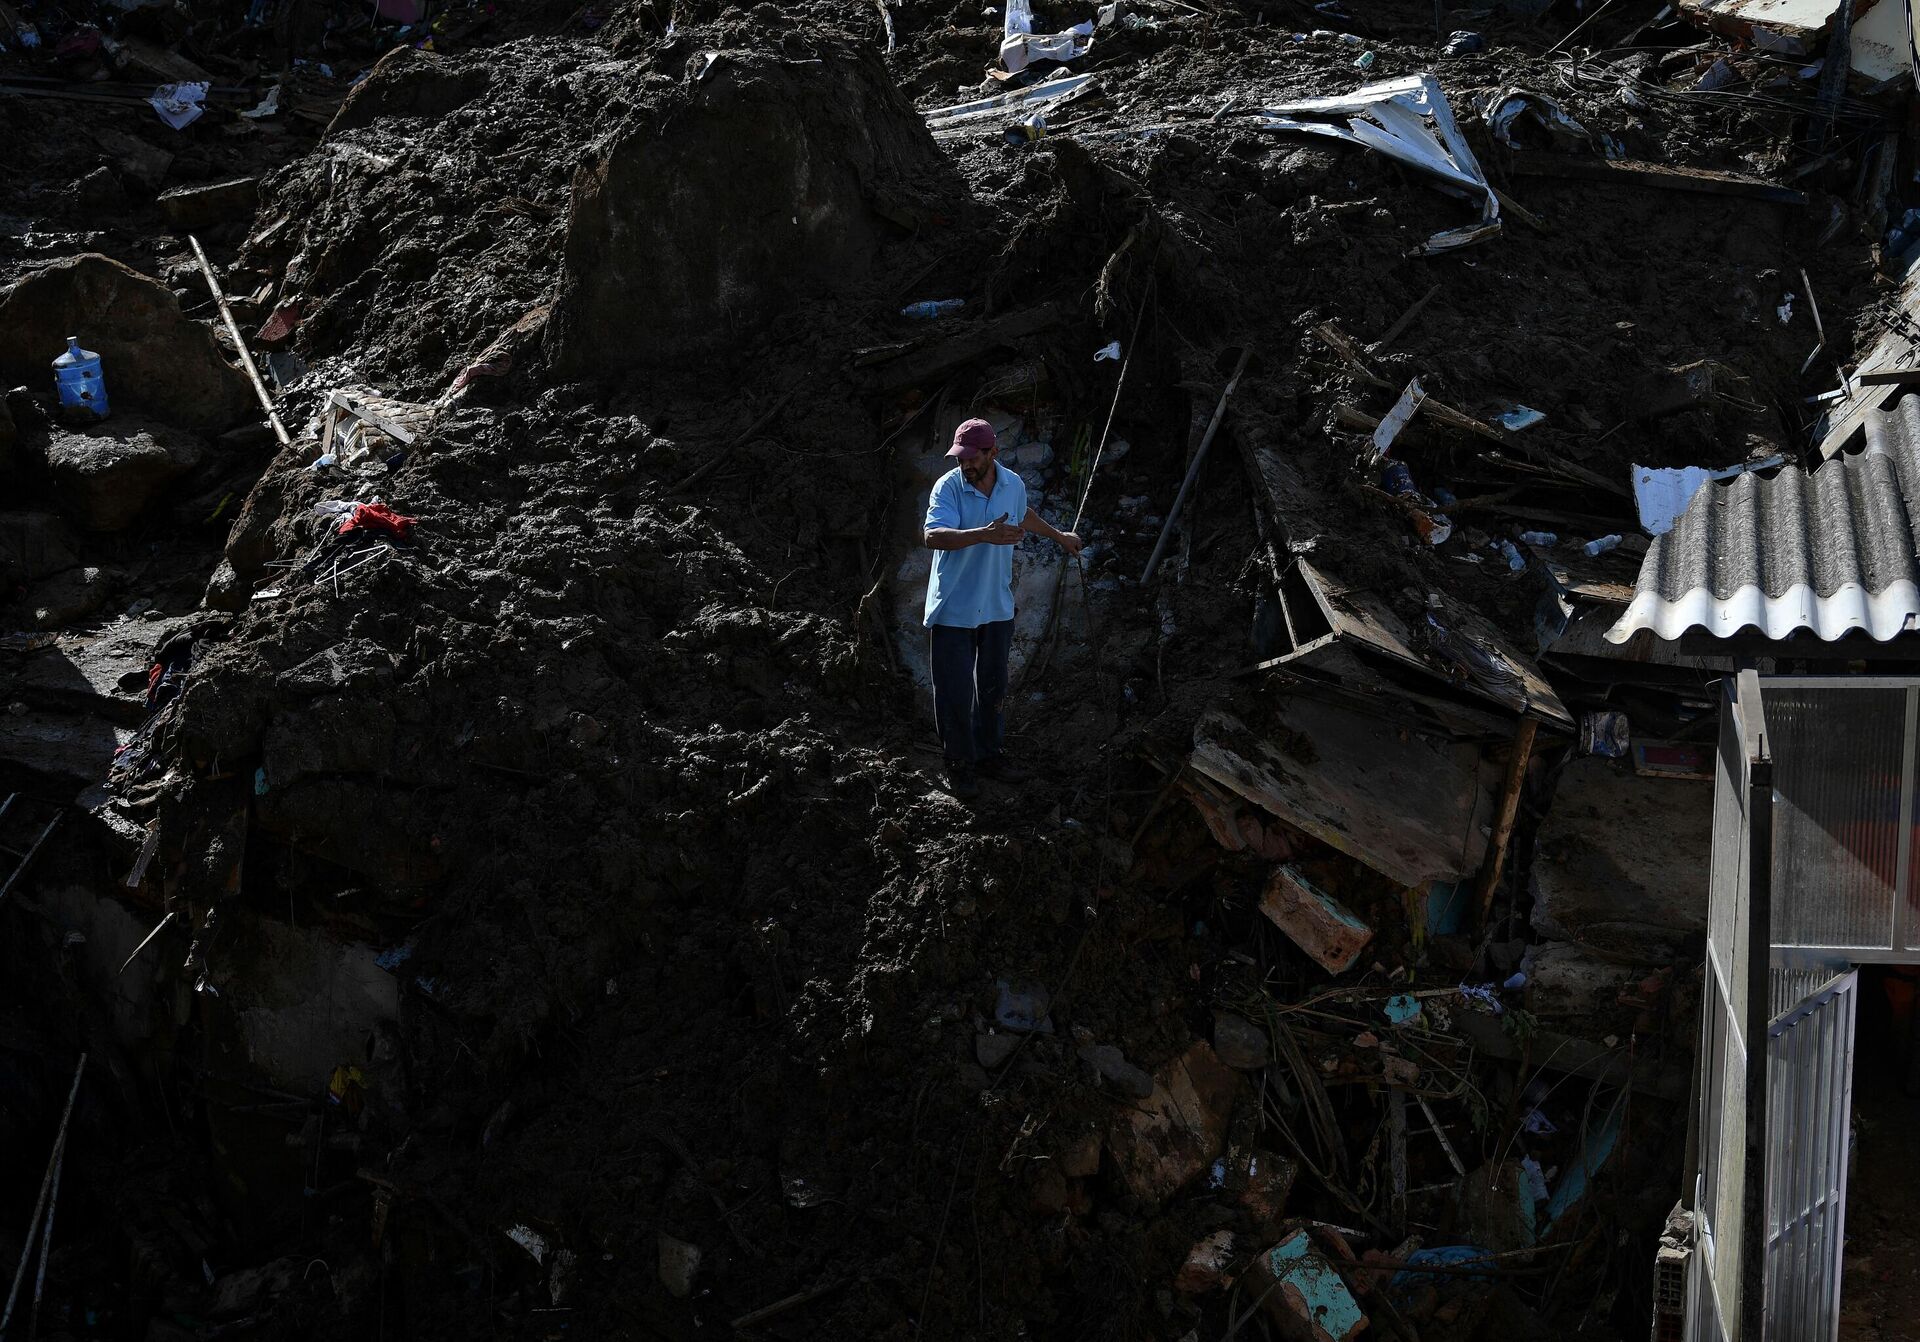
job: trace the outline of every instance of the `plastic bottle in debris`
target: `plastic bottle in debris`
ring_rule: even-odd
[[[1556,533],[1545,531],[1526,531],[1521,533],[1519,539],[1527,544],[1543,548],[1551,548],[1558,544],[1559,539]]]
[[[1622,543],[1622,536],[1618,534],[1610,534],[1588,542],[1582,546],[1582,552],[1589,556],[1596,556],[1612,550]]]
[[[1009,145],[1022,146],[1036,142],[1045,137],[1047,129],[1044,117],[1041,113],[1035,113],[1026,119],[1009,125],[1004,132],[1004,138]]]
[[[1453,529],[1450,519],[1435,511],[1430,501],[1420,494],[1405,463],[1389,459],[1384,464],[1381,477],[1383,490],[1396,497],[1407,496],[1418,505],[1410,514],[1415,531],[1431,545],[1440,545],[1450,537]]]
[[[919,320],[930,320],[945,316],[964,308],[964,299],[954,298],[939,300],[925,300],[909,304],[900,311],[904,318]]]
[[[84,422],[104,420],[110,411],[100,358],[96,353],[81,348],[77,336],[68,336],[66,350],[52,361],[60,416],[67,420]]]

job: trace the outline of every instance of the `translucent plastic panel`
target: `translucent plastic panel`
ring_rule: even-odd
[[[1900,805],[1906,750],[1906,691],[1900,688],[1872,689],[1783,686],[1763,682],[1767,732],[1773,763],[1773,944],[1781,946],[1892,950],[1893,910],[1903,818]]]

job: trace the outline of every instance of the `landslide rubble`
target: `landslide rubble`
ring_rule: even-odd
[[[1385,1197],[1376,1149],[1355,1170],[1308,1169],[1305,1134],[1367,1131],[1391,1071],[1380,1049],[1302,1027],[1325,1116],[1265,1065],[1293,1038],[1259,1004],[1318,1002],[1329,981],[1257,908],[1275,860],[1331,871],[1326,848],[1277,822],[1231,856],[1172,783],[1205,711],[1277,731],[1284,681],[1250,674],[1269,556],[1313,556],[1416,620],[1438,593],[1531,640],[1538,596],[1489,548],[1512,518],[1464,509],[1451,547],[1425,546],[1357,463],[1370,439],[1342,409],[1379,417],[1410,378],[1477,418],[1519,402],[1546,414],[1507,454],[1421,419],[1398,449],[1418,479],[1582,536],[1631,527],[1631,503],[1527,466],[1541,453],[1601,475],[1782,450],[1797,429],[1810,327],[1776,316],[1805,267],[1837,348],[1882,291],[1866,244],[1823,237],[1828,197],[1797,210],[1531,176],[1503,182],[1540,221],[1439,259],[1407,251],[1470,210],[1379,155],[1261,129],[1240,111],[1435,67],[1430,11],[1407,2],[1370,15],[1371,62],[1260,5],[1205,20],[1151,5],[1094,44],[1102,87],[1037,143],[927,129],[925,109],[981,95],[1000,20],[963,5],[621,8],[594,34],[551,26],[461,55],[398,47],[369,69],[315,139],[259,178],[254,215],[217,250],[294,442],[233,438],[251,390],[176,300],[100,305],[125,266],[92,256],[28,274],[4,305],[59,283],[78,292],[0,343],[0,369],[36,378],[49,320],[138,321],[128,366],[184,321],[196,346],[128,402],[167,421],[112,453],[21,411],[33,511],[0,513],[18,610],[71,630],[50,648],[73,675],[36,696],[15,665],[22,740],[96,688],[116,705],[83,810],[89,847],[53,859],[48,883],[176,919],[125,981],[94,991],[49,917],[8,1027],[61,1010],[81,1033],[142,1040],[91,1120],[89,1198],[118,1224],[55,1258],[56,1287],[110,1278],[138,1337],[202,1336],[249,1318],[262,1335],[699,1337],[778,1304],[752,1335],[876,1338],[1212,1336],[1230,1325],[1208,1239],[1263,1246],[1288,1216],[1375,1225]],[[912,539],[943,434],[977,407],[1017,427],[1042,509],[1091,540],[1083,565],[1032,569],[1054,610],[1024,660],[1010,729],[1035,777],[967,809],[940,791],[923,689],[913,681]],[[1524,79],[1631,155],[1772,173],[1793,118],[1776,106],[1622,94],[1619,76],[1537,56],[1518,20],[1498,20],[1491,50],[1440,63],[1457,115],[1491,160],[1484,97]],[[1623,1336],[1674,1181],[1679,1135],[1660,1117],[1607,1174],[1605,1225],[1632,1249],[1585,1257],[1538,1295],[1499,1285],[1423,1318],[1421,1337]],[[1381,993],[1465,978],[1477,948],[1416,933],[1400,888],[1365,874],[1342,891],[1377,932],[1354,973]],[[1527,1107],[1515,1076],[1451,1094],[1478,1183],[1433,1235],[1516,1234],[1501,1199],[1524,1176],[1486,1112]],[[1137,579],[1239,350],[1254,351],[1165,581]],[[1256,445],[1279,462],[1271,537],[1241,464]],[[1679,1005],[1646,1032],[1650,1049],[1683,1067],[1693,1022]],[[6,1053],[27,1132],[53,1087]],[[899,316],[907,302],[956,296],[966,308],[929,326]],[[1712,363],[1717,395],[1679,396],[1676,371]],[[126,936],[126,915],[93,912],[81,942]],[[1365,350],[1359,370],[1321,334],[1329,324]],[[374,427],[350,441],[337,395]]]

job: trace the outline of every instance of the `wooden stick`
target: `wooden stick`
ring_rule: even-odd
[[[209,286],[227,328],[235,343],[241,362],[251,381],[257,396],[281,445],[290,445],[290,437],[279,417],[218,282],[216,275],[196,237],[190,234],[188,239]]]
[[[126,959],[116,973],[116,977],[123,973],[177,916],[177,910],[168,912]]]
[[[1142,576],[1142,587],[1150,583],[1161,559],[1178,517],[1205,460],[1212,441],[1223,419],[1227,405],[1250,359],[1251,347],[1244,347],[1185,475]]]
[[[1442,286],[1436,283],[1420,298],[1411,305],[1370,348],[1370,353],[1377,353],[1389,346],[1398,336],[1402,334],[1441,290]]]
[[[52,1171],[52,1179],[40,1249],[40,1258],[32,1300],[26,1337],[31,1342],[38,1338],[38,1321],[43,1300],[59,1193],[61,1186],[67,1141],[64,1130],[58,1140]]]
[[[681,492],[712,470],[761,431],[787,403],[795,393],[796,388],[781,395],[771,407],[745,432],[688,474],[668,490],[669,494]]]
[[[41,1230],[51,1190],[64,1148],[68,1129],[88,1055],[82,1054],[77,1065],[65,1110],[59,1127],[27,1233],[21,1257],[4,1310],[0,1315],[0,1337],[4,1334],[10,1322],[34,1252],[35,1241]]]
[[[1499,188],[1490,187],[1502,210],[1537,233],[1551,234],[1553,230],[1544,220],[1511,198]]]
[[[731,1326],[736,1330],[748,1328],[834,1291],[847,1283],[835,1282],[808,1290],[795,1293],[761,1308],[740,1316],[733,1321]]]
[[[1520,794],[1538,725],[1534,719],[1522,717],[1513,739],[1495,827],[1480,878],[1479,893],[1480,925],[1484,927],[1489,916],[1494,892],[1499,880],[1517,812]]]

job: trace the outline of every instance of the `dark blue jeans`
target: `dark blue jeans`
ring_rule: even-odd
[[[929,627],[930,666],[933,683],[936,722],[945,757],[950,764],[967,765],[1000,753],[1004,741],[1003,708],[1008,686],[1008,670],[1013,624],[1009,619],[971,628],[936,625]]]

